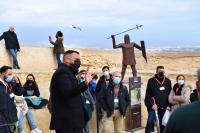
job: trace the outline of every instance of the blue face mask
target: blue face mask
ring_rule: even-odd
[[[114,78],[113,82],[117,85],[119,85],[121,81],[121,78],[119,77],[114,77]]]
[[[96,89],[96,87],[97,83],[94,81],[91,82],[92,89]]]
[[[182,85],[184,85],[184,80],[178,80],[178,84],[181,86]]]
[[[13,76],[7,76],[5,79],[5,81],[9,83],[10,82],[12,82],[13,78]]]
[[[80,83],[84,82],[86,80],[84,79],[80,79]]]

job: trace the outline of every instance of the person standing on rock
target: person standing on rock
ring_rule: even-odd
[[[51,116],[50,129],[56,131],[56,133],[81,133],[83,132],[84,122],[84,114],[83,107],[81,99],[81,93],[88,89],[88,86],[92,79],[91,73],[90,75],[87,70],[85,77],[85,81],[79,84],[77,79],[76,76],[78,74],[80,65],[81,65],[80,56],[79,52],[73,50],[69,50],[64,53],[63,58],[63,63],[60,64],[58,68],[53,75],[51,80],[50,87],[50,104]]]
[[[56,40],[57,41],[53,42],[51,36],[49,36],[49,40],[52,45],[54,45],[53,51],[55,55],[55,56],[58,66],[62,63],[60,58],[61,54],[65,53],[64,52],[63,39],[64,41],[63,34],[61,31],[58,31],[56,34]]]
[[[20,67],[18,63],[17,55],[17,51],[18,52],[20,51],[20,47],[16,33],[14,31],[14,26],[10,26],[9,29],[9,31],[4,32],[0,37],[0,42],[3,38],[5,40],[5,44],[6,48],[12,57],[13,59],[13,68],[16,69],[20,69]]]

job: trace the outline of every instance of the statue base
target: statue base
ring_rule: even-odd
[[[131,101],[131,102],[126,114],[125,125],[126,131],[133,131],[141,129],[141,77],[137,77],[139,76],[135,77],[130,77],[129,80],[129,93]]]

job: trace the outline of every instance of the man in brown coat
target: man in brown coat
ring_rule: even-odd
[[[132,69],[132,72],[133,76],[137,76],[137,72],[136,67],[135,68],[136,62],[134,52],[134,47],[142,51],[142,47],[141,47],[137,44],[134,42],[130,42],[130,38],[128,34],[127,33],[124,37],[124,43],[119,43],[121,44],[116,45],[115,36],[113,35],[111,35],[112,40],[113,44],[113,48],[115,49],[120,48],[122,48],[123,57],[122,64],[123,64],[122,69],[121,76],[122,74],[122,81],[124,77],[126,71],[127,65],[130,65]],[[141,43],[144,43],[144,41],[141,41]]]

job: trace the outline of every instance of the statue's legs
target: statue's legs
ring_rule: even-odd
[[[126,71],[127,65],[123,64],[122,69],[121,76],[122,76],[121,80],[125,79],[124,78],[125,73]]]
[[[135,65],[131,65],[133,77],[136,77],[137,76],[137,72],[136,67]]]

